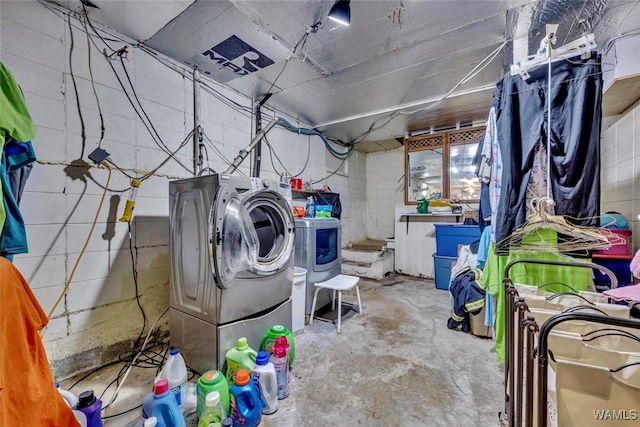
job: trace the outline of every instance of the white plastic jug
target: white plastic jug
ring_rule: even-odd
[[[56,381],[55,385],[57,389],[67,404],[71,408],[75,407],[78,402],[78,398],[71,392],[67,390],[60,388],[59,382],[58,384]]]
[[[169,383],[169,386],[179,406],[183,406],[187,399],[188,376],[186,364],[178,349],[174,348],[170,352],[170,356],[155,380],[157,382],[162,379],[167,379]]]
[[[277,395],[278,387],[276,371],[274,365],[269,360],[269,354],[265,351],[260,351],[256,358],[256,364],[251,371],[251,377],[254,382],[258,396],[263,405],[261,412],[264,414],[271,414],[277,411],[278,407],[278,400]]]

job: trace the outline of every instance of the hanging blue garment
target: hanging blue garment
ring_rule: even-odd
[[[10,185],[13,196],[19,206],[26,182],[29,176],[36,158],[35,152],[31,141],[23,142],[18,142],[12,138],[8,138],[5,144],[4,151],[7,161],[7,171],[9,175]]]
[[[0,235],[0,255],[7,257],[8,255],[24,253],[28,253],[28,249],[25,224],[16,200],[13,195],[9,174],[7,170],[7,157],[3,151],[2,159],[0,165],[0,179],[2,187],[3,199],[3,205],[6,215],[4,226]]]
[[[483,230],[478,248],[477,267],[479,269],[484,269],[490,248],[491,238],[491,227],[487,227]],[[493,327],[494,321],[493,306],[491,293],[487,292],[485,299],[485,317],[484,322],[485,326]]]
[[[19,142],[11,138],[7,138],[3,151],[1,164],[0,179],[3,191],[3,204],[6,214],[5,224],[0,235],[0,255],[4,256],[11,260],[11,254],[28,253],[28,248],[25,224],[19,209],[19,204],[26,181],[30,173],[32,165],[36,158],[34,149],[30,141],[26,142]]]
[[[36,156],[31,141],[23,142],[19,142],[12,138],[8,138],[5,144],[4,149],[5,154],[7,157],[7,171],[12,172],[30,164],[36,160]]]
[[[10,259],[12,254],[24,253],[28,252],[25,225],[16,200],[11,189],[11,184],[8,173],[9,162],[4,150],[5,144],[9,136],[17,140],[28,141],[34,138],[36,129],[28,111],[23,94],[10,71],[0,61],[0,147],[2,147],[0,167],[0,177],[3,201],[0,207],[0,256],[4,256]],[[17,163],[22,163],[25,159],[21,156]]]

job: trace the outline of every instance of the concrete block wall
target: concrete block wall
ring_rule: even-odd
[[[601,212],[614,211],[619,212],[628,218],[632,232],[633,252],[640,250],[640,222],[637,217],[640,213],[640,101],[619,116],[603,130],[601,142]]]
[[[367,154],[366,167],[366,210],[368,214],[366,220],[367,237],[375,239],[384,239],[394,236],[395,205],[404,202],[404,148],[400,147],[392,150],[371,153]]]
[[[26,278],[47,314],[61,293],[84,246],[96,214],[98,219],[67,293],[53,315],[44,336],[45,345],[55,376],[59,379],[113,360],[119,352],[127,350],[142,328],[142,315],[135,300],[136,288],[147,319],[147,328],[168,308],[169,254],[168,184],[171,179],[192,176],[194,148],[190,142],[175,155],[186,168],[172,159],[141,185],[137,196],[134,219],[131,223],[131,244],[137,275],[134,279],[128,224],[120,221],[131,180],[115,168],[107,186],[108,172],[103,168],[79,168],[72,165],[79,160],[91,163],[87,156],[98,146],[100,138],[100,119],[89,72],[87,38],[79,21],[72,17],[73,49],[70,62],[71,35],[66,17],[48,10],[40,2],[2,2],[0,25],[0,59],[11,71],[23,90],[30,112],[38,128],[34,144],[38,160],[28,181],[20,207],[26,223],[30,253],[16,256],[14,263]],[[104,46],[100,40],[94,39],[100,50],[91,45],[91,70],[106,129],[100,147],[110,153],[111,160],[130,175],[138,177],[158,166],[167,156],[157,145],[131,106],[101,50]],[[169,150],[176,150],[193,127],[193,85],[190,70],[169,68],[128,42],[130,51],[125,63],[140,102]],[[202,119],[210,166],[222,172],[227,164],[222,156],[231,161],[251,140],[252,121],[248,113],[234,110],[203,90],[201,103]],[[303,136],[275,127],[267,136],[275,152],[290,173],[297,173],[302,169],[310,149],[310,161],[302,175],[315,179],[326,177],[335,169],[336,161],[327,151],[319,138]],[[326,184],[341,195],[343,207],[343,245],[361,232],[365,183],[365,156],[356,152],[343,164],[343,171],[326,178]],[[275,171],[269,160],[268,148],[263,146],[263,178],[278,179],[283,168],[274,157]],[[251,107],[250,100],[210,81],[209,85],[241,105]],[[75,78],[86,136],[83,144],[82,128],[71,71]],[[112,60],[113,65],[124,84],[128,85],[120,60]],[[159,330],[167,332],[167,316],[159,321]],[[239,169],[248,176],[250,162],[248,158]],[[111,48],[120,49],[126,42],[109,42]],[[105,185],[108,190],[101,208],[100,203]],[[284,117],[302,127],[310,126]]]

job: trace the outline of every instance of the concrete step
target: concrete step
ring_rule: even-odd
[[[342,274],[351,275],[378,280],[381,280],[394,271],[394,250],[387,250],[383,252],[374,252],[375,258],[371,259],[370,253],[352,253],[357,251],[350,250],[349,258],[357,260],[345,260],[345,251],[343,248],[343,256],[341,270]]]
[[[342,259],[342,263],[347,262],[357,264],[372,264],[380,258],[384,251],[363,251],[345,248],[341,251]]]
[[[381,251],[385,249],[386,241],[377,239],[371,239],[367,238],[367,239],[361,241],[355,242],[350,242],[348,246],[351,249],[361,251]]]

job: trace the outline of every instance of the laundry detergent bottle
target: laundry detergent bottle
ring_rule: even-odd
[[[255,360],[258,353],[248,345],[246,337],[242,337],[238,339],[237,346],[228,350],[225,356],[227,365],[226,376],[228,383],[232,385],[236,372],[241,369],[244,369],[249,372],[252,370],[255,365]]]
[[[269,360],[269,354],[265,351],[260,351],[257,356],[255,366],[251,372],[251,378],[253,381],[260,400],[262,404],[262,414],[271,414],[277,411],[278,407],[277,390],[277,379],[274,365]]]
[[[186,421],[174,396],[170,389],[168,380],[164,378],[155,383],[154,391],[146,395],[143,399],[142,405],[143,415],[146,417],[157,417],[158,423],[168,427],[186,427]]]
[[[260,423],[262,416],[262,405],[256,392],[255,386],[250,377],[249,371],[240,368],[236,373],[234,382],[230,389],[230,406],[231,410],[230,414],[233,419],[233,426],[254,427]]]
[[[216,390],[220,396],[220,401],[226,413],[229,414],[229,385],[223,373],[217,370],[211,370],[204,373],[199,379],[196,386],[196,390],[197,406],[196,410],[198,418],[201,417],[205,408],[205,400],[207,395]]]
[[[289,346],[286,338],[283,336],[277,338],[273,349],[273,353],[270,359],[274,366],[276,372],[277,384],[277,397],[279,401],[285,398],[289,395],[289,373],[288,354]]]
[[[78,401],[74,409],[82,412],[86,416],[87,422],[87,427],[103,427],[101,416],[102,400],[95,398],[93,390],[81,392],[78,397]]]
[[[220,401],[220,395],[216,390],[207,394],[205,401],[205,407],[202,416],[199,417],[198,427],[217,427],[221,426],[222,422],[226,417],[226,413]]]
[[[306,217],[309,218],[315,218],[315,203],[312,195],[307,198],[307,203],[305,208],[306,212]]]
[[[290,347],[289,354],[289,366],[292,366],[295,355],[295,344],[293,335],[289,329],[282,325],[273,325],[265,335],[262,341],[260,348],[261,351],[266,351],[270,357],[273,353],[273,347],[275,343],[277,338],[281,336],[285,336]]]

